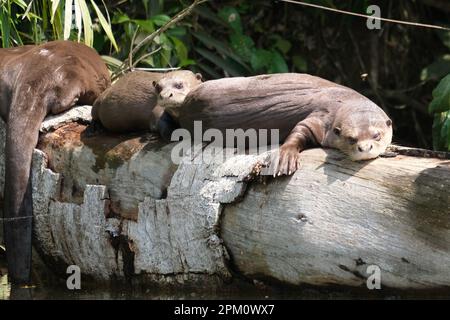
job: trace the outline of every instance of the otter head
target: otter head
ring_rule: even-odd
[[[167,73],[164,77],[159,80],[158,82],[154,81],[153,84],[158,95],[158,104],[174,118],[178,118],[179,108],[184,101],[188,93],[196,87],[202,82],[202,75],[198,73],[196,74],[190,71],[184,70],[180,70]]]
[[[348,155],[351,160],[355,161],[372,159],[377,157],[386,150],[387,146],[391,143],[392,137],[392,122],[382,109],[375,105],[366,105],[366,106],[355,108],[342,108],[337,111],[331,134],[331,145]]]

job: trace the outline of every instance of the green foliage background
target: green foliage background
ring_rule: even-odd
[[[264,73],[291,72],[308,72],[351,87],[366,95],[385,109],[394,120],[396,143],[450,151],[450,75],[450,32],[382,23],[382,30],[368,31],[366,20],[270,0],[211,1],[195,8],[194,13],[147,45],[142,47],[134,59],[141,68],[183,67],[202,73],[207,80],[227,76],[246,76]],[[133,43],[137,43],[166,23],[178,12],[190,4],[190,0],[33,0],[1,0],[0,25],[3,47],[67,38],[86,42],[102,54],[113,71],[128,57]],[[368,4],[380,5],[382,16],[403,20],[450,26],[450,6],[445,0],[427,1],[417,0],[381,1],[351,0],[315,0],[310,2],[364,14]],[[65,10],[78,5],[78,10]]]

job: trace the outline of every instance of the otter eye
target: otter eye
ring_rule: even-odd
[[[335,127],[333,130],[334,134],[337,134],[335,135],[340,136],[341,130],[339,127]]]
[[[159,94],[162,90],[162,89],[160,85],[158,84],[155,85],[155,89]]]
[[[392,122],[389,118],[386,122],[386,124],[389,128],[392,124]]]
[[[173,85],[175,86],[174,87],[179,90],[183,89],[183,83],[177,83]]]
[[[350,145],[353,145],[357,143],[358,139],[357,139],[353,137],[348,137],[347,140]]]
[[[372,138],[377,141],[380,141],[381,139],[381,135],[378,131],[376,134],[374,134]]]

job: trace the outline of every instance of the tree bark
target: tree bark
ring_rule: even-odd
[[[35,245],[40,254],[55,272],[64,273],[67,265],[77,264],[84,275],[100,280],[129,280],[141,283],[176,284],[199,283],[220,284],[231,279],[234,271],[250,279],[271,279],[294,286],[306,284],[316,285],[366,286],[368,266],[380,268],[382,286],[401,289],[436,289],[450,286],[450,165],[448,160],[405,156],[353,163],[335,150],[312,149],[302,152],[302,168],[291,177],[257,177],[261,167],[269,161],[268,153],[257,155],[235,155],[230,159],[208,163],[198,162],[198,155],[184,158],[179,166],[172,163],[171,153],[176,144],[163,144],[156,136],[147,133],[123,135],[90,132],[86,125],[56,119],[64,124],[56,129],[46,121],[33,161],[33,181]],[[0,186],[3,190],[3,129],[0,123]],[[77,108],[68,119],[84,118],[87,113]]]

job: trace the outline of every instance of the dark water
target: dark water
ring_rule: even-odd
[[[268,285],[258,281],[253,282],[242,279],[235,279],[229,284],[225,284],[217,288],[170,288],[134,287],[130,285],[99,287],[92,284],[88,287],[77,290],[68,290],[64,280],[55,281],[55,277],[50,274],[51,281],[42,281],[31,288],[17,288],[11,285],[8,281],[6,265],[3,257],[0,254],[0,300],[29,300],[50,300],[61,299],[80,300],[84,299],[101,300],[123,300],[127,299],[154,300],[192,300],[213,299],[217,300],[238,299],[255,299],[259,300],[280,299],[450,299],[450,290],[438,292],[390,291],[385,289],[379,290],[373,290],[349,288],[324,288],[320,289],[307,287],[303,288],[291,288],[272,284]]]

